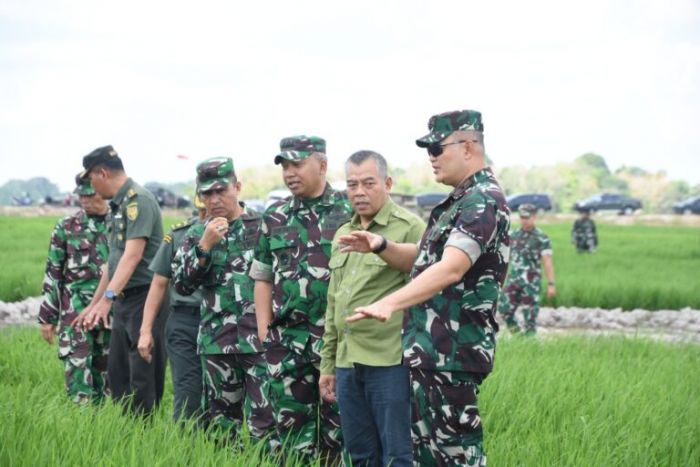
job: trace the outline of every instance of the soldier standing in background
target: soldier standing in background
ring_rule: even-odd
[[[578,253],[594,253],[598,245],[598,240],[596,228],[594,221],[590,217],[590,210],[581,210],[581,217],[575,221],[572,230],[572,242],[575,246]]]
[[[543,265],[547,279],[547,296],[552,299],[556,294],[552,256],[552,248],[550,240],[544,232],[535,226],[537,209],[533,204],[524,204],[519,207],[521,228],[511,234],[511,252],[508,275],[500,296],[498,308],[511,332],[519,332],[520,328],[515,318],[516,310],[521,307],[524,319],[526,333],[533,335],[536,331],[536,321],[539,311],[541,280],[541,270]]]
[[[154,323],[162,307],[164,299],[168,301],[170,312],[165,328],[166,348],[171,367],[174,397],[173,406],[173,416],[175,420],[197,418],[201,412],[203,389],[203,362],[197,352],[197,340],[202,299],[201,291],[196,290],[190,295],[178,294],[170,280],[173,274],[172,265],[176,252],[183,242],[186,233],[190,227],[205,220],[207,211],[199,196],[195,196],[194,203],[197,210],[194,217],[172,226],[170,232],[165,235],[161,245],[149,267],[154,274],[145,304],[138,345],[139,353],[147,362],[151,361],[154,342],[152,331]]]
[[[272,412],[265,390],[266,369],[264,349],[259,340],[254,305],[254,281],[248,276],[260,231],[261,219],[257,213],[239,201],[241,182],[237,180],[232,159],[220,157],[206,160],[197,166],[197,191],[205,205],[210,218],[208,222],[195,224],[187,232],[173,263],[175,287],[179,293],[187,295],[199,289],[203,296],[198,342],[198,352],[205,361],[205,388],[209,425],[235,437],[239,435],[245,415],[251,436],[260,439],[269,434],[273,426]]]
[[[107,362],[110,331],[101,326],[89,331],[72,327],[71,323],[90,302],[99,283],[102,265],[106,263],[109,253],[107,241],[107,221],[108,207],[104,200],[93,188],[88,180],[82,180],[77,175],[75,192],[79,197],[81,210],[60,220],[54,228],[51,238],[43,288],[44,295],[39,314],[42,337],[51,345],[58,325],[59,357],[64,363],[65,388],[71,400],[77,403],[89,401],[99,402],[108,394],[107,373]]]
[[[329,262],[333,237],[337,229],[350,218],[351,208],[345,195],[334,190],[326,181],[327,164],[325,139],[302,135],[282,139],[279,152],[273,162],[282,165],[283,180],[293,195],[270,206],[263,216],[262,230],[250,274],[255,280],[255,300],[260,338],[265,341],[270,394],[278,434],[286,450],[308,456],[320,454],[331,461],[339,457],[341,449],[340,420],[337,404],[322,401],[319,394],[320,350],[324,328],[328,285],[330,278]]]
[[[110,249],[107,274],[103,273],[97,290],[90,305],[76,319],[75,324],[91,329],[100,324],[106,327],[110,320],[110,309],[113,313],[110,342],[108,370],[112,398],[118,402],[133,395],[132,407],[138,414],[149,414],[159,403],[163,394],[166,359],[163,332],[164,325],[168,313],[161,312],[154,328],[154,349],[152,362],[148,363],[139,356],[137,345],[145,301],[153,273],[147,268],[163,240],[161,210],[152,193],[134,182],[124,171],[123,163],[112,146],[105,146],[95,150],[83,158],[83,178],[89,178],[96,192],[104,198],[111,199],[109,204],[112,212],[109,243]]]

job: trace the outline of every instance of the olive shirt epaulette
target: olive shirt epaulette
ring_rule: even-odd
[[[197,218],[192,218],[188,219],[172,225],[168,234],[164,235],[163,241],[167,243],[172,243],[172,232],[188,228],[197,222]]]
[[[137,194],[137,193],[133,188],[129,188],[127,192],[126,197],[128,199],[130,199],[136,196]]]

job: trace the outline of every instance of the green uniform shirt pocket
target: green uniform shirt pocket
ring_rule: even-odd
[[[298,235],[294,230],[294,235],[290,237],[292,231],[284,235],[280,235],[273,231],[270,240],[270,248],[273,259],[273,270],[284,272],[294,271],[296,268],[296,263],[298,259],[299,246],[300,242]]]

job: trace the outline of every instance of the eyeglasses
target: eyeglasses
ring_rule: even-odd
[[[464,143],[465,142],[477,142],[470,140],[461,140],[456,142],[446,143],[442,143],[436,142],[429,145],[426,148],[430,156],[436,157],[440,156],[443,152],[445,146]]]

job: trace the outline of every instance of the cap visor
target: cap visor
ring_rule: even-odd
[[[227,178],[223,178],[219,179],[215,179],[202,183],[198,186],[197,191],[199,194],[209,191],[226,187],[231,181]]]
[[[280,164],[283,160],[296,161],[302,160],[310,156],[312,152],[308,151],[283,151],[275,157],[274,162],[276,164]]]
[[[416,140],[416,145],[422,148],[425,148],[434,143],[439,142],[451,134],[452,133],[430,133],[423,137]]]

